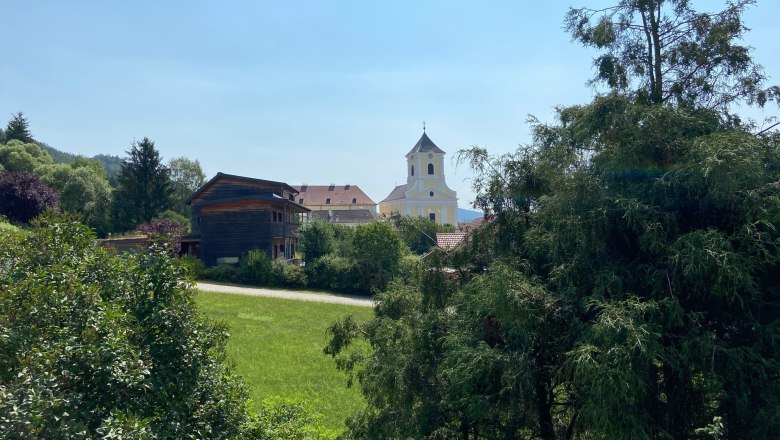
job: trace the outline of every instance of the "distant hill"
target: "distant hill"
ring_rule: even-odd
[[[91,159],[99,161],[103,166],[111,186],[116,186],[117,180],[117,176],[121,169],[122,157],[100,154],[92,157]],[[71,153],[63,152],[41,142],[37,143],[50,154],[56,163],[73,163],[78,156]]]
[[[484,213],[477,211],[469,210],[461,208],[458,208],[457,213],[458,223],[467,223],[475,219],[475,218],[482,217]]]

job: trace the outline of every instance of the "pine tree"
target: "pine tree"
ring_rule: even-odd
[[[6,128],[4,131],[6,142],[16,139],[24,143],[30,143],[35,142],[29,130],[29,123],[21,111],[16,113],[8,123]]]
[[[139,142],[135,142],[129,151],[118,176],[118,186],[115,193],[114,204],[114,225],[117,230],[131,230],[142,224],[150,221],[161,212],[171,208],[173,203],[172,198],[173,191],[170,176],[170,170],[165,166],[159,153],[155,148],[154,142],[145,137]]]

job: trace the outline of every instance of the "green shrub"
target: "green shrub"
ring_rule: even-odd
[[[245,427],[241,438],[256,440],[276,440],[280,439],[301,440],[319,440],[331,437],[321,425],[322,416],[314,412],[303,403],[288,399],[265,399],[257,409],[257,413]]]
[[[169,257],[164,247],[119,256],[97,244],[93,231],[69,217],[43,216],[24,234],[0,231],[0,407],[0,438],[236,438],[248,419],[246,391],[224,364],[227,333],[224,327],[207,321],[199,315],[187,284],[181,282],[186,270],[178,260]]]
[[[208,280],[219,281],[217,282],[235,283],[239,282],[240,277],[239,268],[232,265],[224,264],[205,269],[203,273],[203,278]]]
[[[305,287],[307,284],[307,279],[305,274],[303,268],[296,264],[287,262],[280,259],[272,261],[271,274],[271,284],[275,286],[284,287]]]
[[[260,249],[256,249],[249,252],[243,256],[240,262],[240,281],[246,283],[260,285],[267,285],[271,278],[272,261],[266,252]]]
[[[399,275],[401,279],[410,283],[414,283],[419,282],[422,271],[422,265],[420,256],[409,254],[410,255],[405,255],[401,258],[399,266]]]
[[[199,279],[204,278],[207,269],[201,259],[192,255],[184,255],[179,258],[184,267],[187,268],[189,275],[194,279]]]
[[[325,289],[347,292],[356,290],[355,279],[354,275],[355,267],[354,261],[334,254],[328,254],[318,259],[311,264],[307,264],[305,270],[310,286]]]

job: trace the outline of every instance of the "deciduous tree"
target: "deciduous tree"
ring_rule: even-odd
[[[59,205],[59,198],[56,192],[51,188],[39,177],[31,172],[24,171],[19,173],[7,172],[0,174],[0,214],[5,216],[14,221],[26,223],[48,209],[57,209]]]

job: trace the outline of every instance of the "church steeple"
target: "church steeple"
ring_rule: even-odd
[[[407,157],[412,154],[417,153],[427,153],[431,152],[434,153],[445,154],[445,152],[436,146],[434,142],[428,137],[425,131],[424,131],[421,137],[409,153],[407,153]]]

